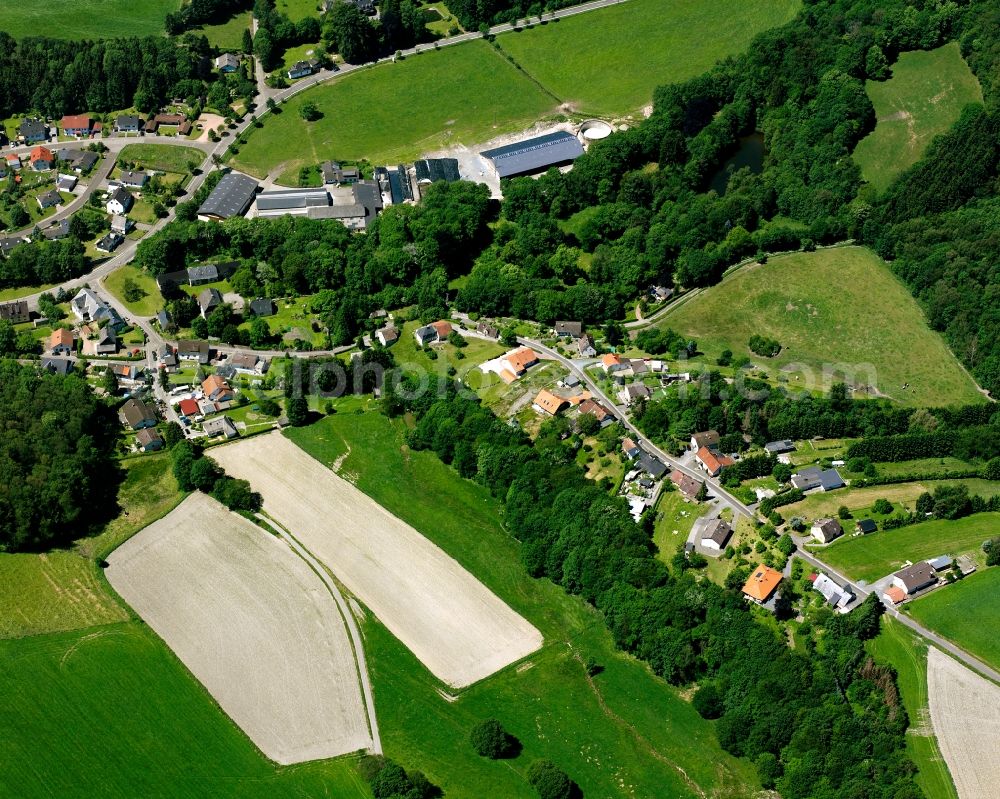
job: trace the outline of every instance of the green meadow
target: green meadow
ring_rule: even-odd
[[[132,0],[50,0],[35,4],[8,2],[0,3],[0,29],[17,38],[43,35],[48,37],[71,40],[156,35],[163,34],[166,14],[177,10],[181,4],[180,0],[143,0],[137,3]]]
[[[179,174],[183,175],[200,166],[205,159],[205,154],[199,148],[158,144],[137,143],[127,145],[119,152],[118,161],[134,162],[141,168]]]

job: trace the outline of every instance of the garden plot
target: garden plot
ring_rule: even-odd
[[[453,687],[465,687],[530,654],[542,645],[542,635],[442,550],[277,432],[214,449],[213,457],[230,475],[248,480],[264,497],[264,509],[287,529],[344,583],[433,674]]]
[[[351,642],[336,603],[315,573],[282,542],[203,494],[195,493],[164,517],[144,529],[109,556],[106,574],[113,587],[166,643],[265,755],[281,765],[331,757],[371,747],[372,743]]]
[[[1000,688],[931,646],[928,651],[928,683],[930,716],[938,742],[961,799],[990,799],[997,795],[996,789],[1000,782],[1000,712]]]

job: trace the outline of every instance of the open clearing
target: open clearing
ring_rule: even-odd
[[[683,0],[630,0],[624,3],[499,36],[496,41],[531,75],[555,95],[581,113],[617,115],[633,112],[652,101],[654,90],[658,85],[681,82],[707,71],[717,60],[744,52],[756,34],[789,21],[801,7],[798,0]]]
[[[982,102],[981,87],[961,55],[958,43],[952,42],[932,51],[914,51],[902,53],[892,68],[892,77],[886,81],[866,81],[866,91],[874,106],[877,122],[875,130],[858,143],[853,156],[861,168],[863,177],[880,191],[885,190],[895,178],[919,159],[933,138],[947,130],[958,118],[963,107],[970,102]]]
[[[118,161],[124,161],[135,162],[140,168],[180,174],[184,174],[201,165],[205,158],[205,153],[194,147],[177,146],[172,145],[138,143],[126,145],[119,154]]]
[[[929,799],[958,799],[955,787],[935,737],[928,710],[927,662],[928,643],[887,614],[882,617],[880,634],[868,643],[869,649],[878,661],[891,665],[897,671],[897,683],[902,701],[910,721],[906,734],[907,751],[918,767],[917,782]]]
[[[350,640],[334,600],[308,565],[272,536],[205,495],[195,492],[173,511],[125,543],[110,556],[106,575],[114,588],[162,638],[233,719],[271,760],[284,764],[331,757],[369,747],[371,741]]]
[[[557,103],[485,42],[476,41],[408,57],[401,62],[372,66],[301,92],[281,106],[282,113],[265,115],[262,128],[254,130],[231,163],[235,166],[260,178],[277,169],[276,177],[285,185],[297,185],[299,167],[331,159],[349,161],[366,158],[374,164],[395,163],[447,146],[478,143],[527,127],[556,107]],[[305,102],[313,102],[324,116],[315,122],[304,122],[299,111]]]
[[[346,585],[437,677],[455,688],[471,685],[540,648],[542,635],[434,544],[277,432],[212,450],[213,458],[231,475],[248,480],[264,497],[264,507]]]
[[[71,40],[156,35],[164,33],[165,14],[177,10],[181,4],[180,0],[143,0],[137,4],[134,0],[48,0],[47,2],[33,4],[10,2],[0,3],[0,29],[17,38],[43,35],[48,37]]]
[[[865,397],[864,387],[872,385],[880,392],[905,405],[938,406],[985,401],[977,387],[938,334],[932,331],[915,299],[878,256],[864,248],[849,246],[773,257],[765,264],[749,264],[667,314],[659,324],[695,338],[700,350],[713,359],[725,349],[750,358],[773,377],[783,371],[791,388],[824,388],[823,369],[835,370],[831,382],[844,381],[859,388],[858,396]],[[778,356],[766,359],[749,351],[748,340],[755,333],[775,339],[783,346]],[[876,313],[872,298],[878,298]]]
[[[1000,780],[1000,719],[1000,688],[943,653],[935,647],[930,647],[928,653],[928,679],[930,715],[940,747],[953,777],[960,799],[994,799]]]
[[[829,546],[816,548],[817,556],[854,579],[872,582],[902,567],[907,560],[914,562],[944,554],[954,555],[974,551],[978,553],[982,542],[994,534],[1000,524],[1000,513],[981,513],[956,520],[933,520],[893,530],[881,531],[864,536],[853,537],[847,536]],[[949,594],[956,586],[949,587],[932,595]]]
[[[1000,567],[987,567],[942,590],[935,591],[907,605],[907,612],[923,624],[994,667],[1000,669],[1000,636],[997,629],[1000,624]],[[994,514],[994,525],[983,538],[1000,530],[1000,514]]]

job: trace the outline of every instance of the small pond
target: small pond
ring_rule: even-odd
[[[720,195],[724,195],[731,175],[744,167],[749,167],[754,174],[762,173],[765,153],[763,133],[755,133],[740,138],[737,143],[737,148],[735,152],[723,165],[712,178],[709,185],[709,189],[714,190]]]

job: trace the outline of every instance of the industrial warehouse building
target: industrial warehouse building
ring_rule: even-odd
[[[539,173],[553,167],[563,166],[571,163],[584,152],[582,144],[574,134],[563,131],[559,131],[481,152],[481,156],[488,160],[499,178],[508,178]]]
[[[220,221],[245,214],[249,208],[259,187],[255,179],[243,174],[235,172],[228,172],[219,182],[198,210],[198,218],[203,221]]]

